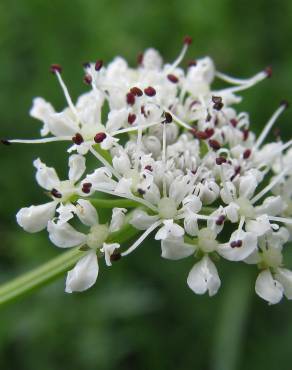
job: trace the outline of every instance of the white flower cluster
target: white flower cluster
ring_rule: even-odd
[[[191,61],[185,71],[179,66],[192,40],[186,36],[180,56],[171,64],[164,64],[157,50],[149,49],[140,56],[137,68],[131,68],[123,58],[117,57],[105,67],[100,59],[95,63],[86,63],[84,82],[92,88],[80,96],[75,104],[71,98],[61,76],[60,65],[52,65],[51,70],[56,76],[64,93],[68,105],[62,112],[56,112],[51,104],[39,97],[34,99],[30,114],[44,123],[40,133],[44,138],[36,140],[2,140],[3,144],[18,143],[45,143],[55,141],[69,141],[69,167],[68,180],[60,180],[54,168],[48,167],[39,158],[34,161],[37,183],[47,191],[51,199],[48,203],[22,208],[17,215],[17,221],[27,232],[36,232],[47,228],[50,240],[60,248],[76,247],[84,251],[84,255],[67,275],[66,292],[82,291],[91,287],[98,277],[98,258],[104,257],[108,267],[114,261],[131,253],[150,235],[161,242],[162,257],[174,260],[191,257],[195,263],[187,278],[187,284],[197,294],[216,294],[221,284],[215,263],[221,257],[229,261],[255,264],[260,271],[255,284],[256,293],[271,304],[279,302],[283,295],[292,299],[292,272],[283,266],[283,246],[291,238],[292,188],[292,140],[284,144],[279,136],[275,142],[263,144],[279,115],[286,109],[287,103],[283,102],[264,127],[258,138],[250,129],[248,112],[237,113],[232,106],[242,100],[237,94],[271,75],[270,67],[248,79],[237,79],[216,71],[213,61],[208,57]],[[128,199],[130,207],[113,207],[111,220],[107,224],[100,223],[94,201],[105,193],[108,200]],[[141,234],[134,243],[126,249],[111,236],[133,227]],[[87,155],[96,157],[96,169],[91,173],[86,172],[86,159]],[[211,85],[216,77],[230,85],[218,90],[212,90]],[[77,219],[84,225],[78,229]]]

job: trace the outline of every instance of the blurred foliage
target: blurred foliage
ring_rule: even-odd
[[[270,307],[255,296],[253,287],[256,273],[252,267],[237,265],[236,269],[227,263],[218,266],[224,284],[215,298],[195,296],[186,285],[186,277],[192,261],[172,262],[159,259],[159,245],[151,242],[145,245],[129,258],[115,264],[111,270],[103,268],[96,286],[84,294],[68,295],[63,293],[64,281],[59,281],[40,291],[1,310],[0,339],[0,368],[12,370],[91,369],[138,369],[258,370],[291,369],[292,318],[289,314],[291,305],[284,301],[276,307]],[[82,83],[81,62],[101,58],[108,62],[117,54],[125,56],[133,66],[138,52],[150,46],[158,48],[167,61],[174,59],[180,48],[183,34],[191,34],[194,40],[189,54],[190,58],[208,55],[214,58],[219,70],[238,76],[249,76],[271,63],[274,71],[273,78],[244,93],[245,99],[239,108],[249,110],[254,129],[259,131],[283,97],[291,100],[292,72],[291,30],[292,2],[288,0],[248,0],[244,1],[220,0],[170,0],[166,1],[142,0],[57,0],[0,0],[0,92],[1,136],[30,138],[38,135],[39,125],[28,116],[32,98],[39,95],[49,100],[59,109],[63,108],[64,100],[55,80],[48,72],[48,65],[56,61],[64,66],[64,77],[74,98],[87,88]],[[15,223],[14,216],[19,207],[44,202],[44,194],[35,184],[32,160],[39,156],[48,164],[56,166],[60,174],[66,174],[66,163],[63,143],[51,145],[0,147],[1,186],[0,199],[0,280],[4,281],[60,253],[48,241],[45,232],[37,235],[29,235],[20,230]],[[291,110],[278,120],[284,137],[291,136]]]

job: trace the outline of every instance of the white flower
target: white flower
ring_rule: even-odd
[[[216,267],[208,256],[204,256],[200,261],[195,264],[189,273],[187,280],[188,286],[197,294],[203,294],[208,291],[209,296],[212,296],[216,294],[221,284]]]
[[[123,57],[117,57],[107,65],[100,60],[86,64],[84,81],[90,89],[73,101],[62,78],[60,65],[52,65],[51,69],[60,85],[67,103],[62,111],[56,112],[50,103],[39,97],[34,99],[30,115],[42,122],[41,139],[27,140],[2,140],[2,144],[25,143],[46,143],[65,140],[70,144],[66,153],[78,152],[69,156],[69,178],[61,181],[54,168],[46,166],[40,159],[34,161],[37,181],[51,199],[47,203],[23,208],[17,214],[17,223],[27,231],[36,232],[47,228],[50,240],[60,248],[80,248],[84,255],[67,275],[66,292],[86,290],[95,283],[98,273],[98,258],[104,256],[106,265],[133,252],[148,239],[161,241],[161,257],[174,260],[192,256],[199,260],[190,271],[187,282],[194,293],[215,295],[221,283],[212,259],[222,257],[228,261],[254,264],[261,271],[256,282],[256,293],[270,303],[277,303],[284,295],[290,300],[292,296],[292,282],[291,271],[285,267],[283,251],[286,244],[292,237],[292,140],[264,143],[275,123],[287,106],[285,102],[275,111],[257,137],[252,130],[248,112],[237,112],[233,106],[242,100],[240,93],[271,75],[269,68],[245,80],[231,77],[217,70],[212,59],[207,57],[192,61],[186,71],[179,67],[191,42],[190,38],[186,37],[178,57],[171,63],[165,63],[158,51],[149,48],[139,58],[138,68],[132,68]],[[112,209],[111,218],[107,220],[99,216],[93,204]],[[216,77],[231,85],[217,91],[211,86]],[[118,241],[132,238],[136,232],[137,237],[127,249]]]

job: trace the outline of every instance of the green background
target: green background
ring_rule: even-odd
[[[255,269],[246,265],[221,263],[218,270],[224,284],[215,298],[195,296],[186,285],[186,276],[192,264],[191,260],[173,262],[159,259],[159,246],[150,241],[129,258],[114,265],[110,270],[102,267],[96,286],[84,294],[69,295],[64,293],[64,278],[31,295],[0,310],[0,368],[9,370],[112,369],[255,370],[292,370],[292,326],[291,303],[284,301],[276,306],[269,306],[254,294]],[[133,66],[138,53],[149,46],[158,48],[167,61],[173,60],[179,51],[184,34],[192,34],[194,42],[188,55],[191,59],[210,54],[220,70],[238,76],[250,76],[271,63],[274,71],[273,77],[244,94],[245,99],[239,108],[250,112],[253,129],[258,132],[283,98],[291,100],[292,82],[292,55],[291,40],[292,2],[288,0],[247,0],[243,1],[225,0],[136,1],[76,0],[69,1],[13,0],[0,0],[0,136],[30,138],[38,136],[40,125],[27,115],[33,96],[43,96],[61,110],[64,104],[64,98],[53,76],[47,72],[50,63],[61,63],[64,68],[64,77],[74,98],[87,89],[82,82],[81,62],[102,58],[106,63],[116,55],[125,56]],[[34,181],[33,159],[39,157],[49,164],[55,166],[61,175],[66,175],[65,145],[61,144],[0,147],[0,219],[0,281],[4,281],[45,261],[61,252],[50,244],[45,232],[32,235],[25,233],[16,224],[14,215],[21,206],[45,202],[45,197]],[[287,111],[278,123],[284,138],[291,137],[291,111]]]

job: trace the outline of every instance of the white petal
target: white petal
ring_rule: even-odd
[[[271,270],[263,270],[258,276],[255,285],[255,290],[257,294],[258,295],[265,300],[271,304],[275,304],[279,302],[282,298],[284,289],[282,285],[276,280],[273,277],[270,271]]]
[[[185,209],[186,208],[195,213],[198,213],[200,210],[202,206],[202,203],[199,197],[194,195],[189,195],[183,199],[183,204]]]
[[[258,217],[254,220],[247,220],[246,223],[246,230],[252,233],[253,233],[259,237],[262,236],[271,230],[272,230],[272,228],[267,215],[263,215]]]
[[[99,269],[98,264],[97,256],[95,251],[92,251],[79,260],[73,269],[68,272],[66,282],[66,287],[65,291],[68,293],[77,292],[83,291],[89,289],[96,281],[98,274]]]
[[[214,264],[208,256],[204,256],[199,262],[195,264],[189,273],[187,280],[188,286],[197,294],[203,294],[208,291],[210,297],[216,294],[221,284],[221,283],[216,266]]]
[[[18,223],[25,231],[33,233],[38,232],[46,228],[49,220],[53,218],[55,214],[56,204],[58,204],[55,201],[44,204],[35,206],[34,205],[20,209],[17,214],[16,217]]]
[[[152,216],[148,215],[145,211],[140,210],[136,210],[133,214],[131,220],[128,222],[137,229],[140,230],[144,230],[148,229],[151,225],[159,219],[159,217],[157,216]]]
[[[113,208],[112,213],[112,217],[109,229],[110,229],[110,232],[115,232],[119,230],[123,225],[125,221],[125,214],[127,211],[127,209],[123,208]]]
[[[245,176],[241,176],[240,181],[239,189],[239,193],[240,197],[247,198],[245,199],[250,199],[253,195],[255,191],[258,184],[255,176],[251,175],[247,175]]]
[[[114,156],[112,161],[113,165],[113,166],[119,173],[123,175],[127,174],[130,170],[131,169],[131,165],[129,157],[126,153],[125,151],[120,150],[118,154],[119,155]]]
[[[66,223],[59,225],[52,221],[48,221],[48,227],[49,237],[52,242],[52,243],[61,248],[67,248],[81,245],[85,243],[86,241],[86,235],[75,230],[70,224]]]
[[[73,137],[79,130],[78,124],[76,123],[70,115],[69,110],[65,110],[64,112],[51,114],[49,118],[48,119],[48,126],[53,135],[57,136],[71,136]]]
[[[184,219],[184,228],[187,234],[192,235],[190,236],[195,236],[197,235],[199,230],[198,225],[197,219],[196,215],[191,212],[187,212]]]
[[[218,253],[223,257],[228,260],[233,261],[240,261],[245,259],[253,253],[257,248],[257,236],[253,233],[241,231],[236,231],[231,234],[230,242],[222,245],[219,245],[218,249]],[[231,247],[231,243],[234,241],[238,241],[240,240],[243,244],[239,247]]]
[[[85,171],[86,170],[85,157],[81,156],[83,155],[74,154],[69,157],[69,179],[75,183],[76,182],[79,180]]]
[[[115,188],[117,183],[113,180],[112,179],[112,175],[110,171],[106,168],[105,167],[101,167],[101,168],[96,169],[92,174],[88,175],[84,181],[92,184],[92,188],[95,189],[105,189],[109,191],[114,191]]]
[[[71,203],[67,203],[69,204],[60,204],[58,208],[57,209],[58,214],[59,214],[57,223],[60,225],[60,224],[68,222],[68,221],[74,217],[74,213],[76,212],[76,207]]]
[[[41,97],[37,97],[33,99],[33,103],[32,107],[29,112],[32,117],[42,121],[44,123],[43,127],[41,131],[41,135],[44,136],[48,134],[49,132],[49,128],[47,124],[47,121],[51,114],[55,113],[53,106],[42,98]]]
[[[164,239],[173,237],[178,238],[184,235],[185,232],[183,228],[179,225],[173,222],[173,220],[164,220],[163,223],[164,224],[158,231],[155,236],[155,240],[162,240]]]
[[[132,179],[122,178],[121,178],[115,188],[114,192],[121,195],[126,195],[124,196],[130,195],[132,196],[131,188],[132,184]]]
[[[54,168],[50,167],[47,167],[38,157],[33,163],[34,167],[37,169],[36,174],[36,179],[39,185],[45,189],[47,190],[51,190],[56,187],[60,184],[60,181],[56,172]]]
[[[276,273],[275,276],[275,277],[282,285],[284,289],[284,293],[287,299],[291,300],[292,298],[292,271],[288,269],[284,268],[278,268]]]
[[[120,140],[116,138],[111,136],[108,134],[107,134],[105,139],[100,143],[101,148],[104,150],[108,150],[112,148],[112,147]]]
[[[184,239],[182,238],[176,238],[178,239],[172,238],[174,239],[166,239],[161,241],[161,252],[162,250],[161,256],[164,258],[172,260],[177,260],[193,255],[196,249],[196,246],[191,244],[184,243]]]
[[[280,196],[271,196],[266,198],[261,206],[256,207],[256,211],[258,215],[264,214],[268,214],[270,216],[276,216],[280,214],[284,211],[287,206]]]
[[[79,199],[77,203],[79,204],[76,207],[76,213],[78,217],[82,223],[88,226],[93,226],[97,224],[98,224],[99,218],[98,219],[98,214],[95,208],[90,202],[90,201],[82,199]]]
[[[224,208],[226,213],[227,218],[233,223],[234,223],[238,222],[239,218],[239,213],[238,215],[239,207],[236,203],[232,202],[229,205]]]
[[[106,265],[109,266],[113,265],[112,264],[111,261],[111,257],[115,250],[119,248],[120,248],[120,244],[116,243],[109,244],[105,243],[103,243],[103,248],[100,250],[104,253]]]

